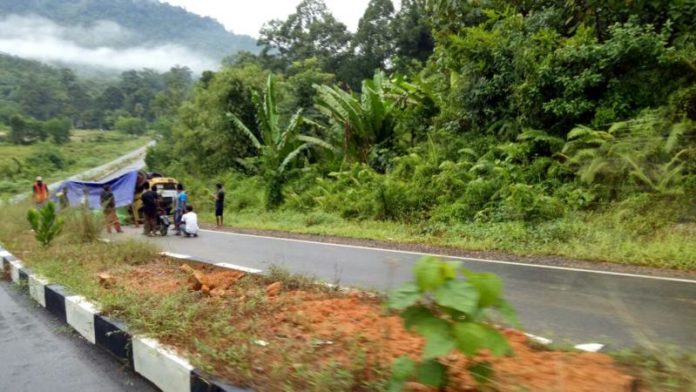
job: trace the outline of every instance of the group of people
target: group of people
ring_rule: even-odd
[[[177,194],[174,204],[174,225],[177,236],[183,235],[187,237],[197,237],[200,230],[198,223],[198,217],[193,207],[188,201],[188,196],[184,188],[183,184],[177,184]],[[150,189],[149,183],[145,183],[141,199],[143,205],[144,225],[143,235],[153,236],[156,235],[160,217],[165,213],[161,205],[161,199],[156,189]],[[216,223],[218,227],[222,227],[224,223],[224,208],[225,192],[222,184],[216,184],[215,205],[215,209]]]
[[[143,234],[149,236],[156,236],[161,217],[168,215],[156,186],[151,186],[146,182],[143,187],[143,191],[139,197],[142,203],[143,221]],[[189,204],[187,194],[182,184],[177,184],[177,195],[174,201],[174,225],[177,236],[197,237],[200,230],[198,223],[198,218],[193,206]],[[106,184],[102,189],[100,196],[100,200],[102,208],[107,232],[111,234],[113,229],[118,233],[124,232],[116,213],[116,203],[114,194],[110,185]],[[215,213],[217,226],[222,227],[224,223],[224,210],[225,194],[223,185],[219,183],[216,185],[215,202]],[[41,177],[37,177],[36,181],[33,187],[33,201],[38,206],[43,206],[49,197],[49,189],[43,182]],[[138,228],[138,211],[133,211],[134,225]],[[170,225],[166,220],[166,226]]]
[[[177,184],[177,195],[175,199],[174,212],[174,225],[177,236],[183,235],[187,237],[198,237],[199,228],[197,215],[194,211],[194,207],[188,203],[188,196],[182,184]],[[144,229],[143,234],[150,236],[156,235],[160,217],[166,213],[161,204],[161,198],[155,187],[150,188],[149,184],[145,182],[141,199],[143,207]]]

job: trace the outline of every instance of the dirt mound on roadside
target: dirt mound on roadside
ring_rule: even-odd
[[[260,277],[212,266],[159,261],[150,264],[132,267],[123,274],[114,273],[118,285],[133,291],[163,295],[199,286],[198,291],[214,299],[206,302],[210,312],[230,314],[229,321],[235,332],[228,336],[221,336],[207,343],[220,348],[245,347],[245,362],[251,366],[254,379],[266,390],[281,389],[288,377],[294,377],[294,368],[304,366],[329,372],[335,371],[335,366],[354,373],[358,380],[374,381],[385,377],[394,359],[403,355],[419,360],[424,344],[424,339],[404,329],[402,318],[387,313],[378,299],[356,293],[344,294],[309,288],[304,291],[288,289],[283,282],[267,281]],[[619,371],[611,358],[604,354],[544,351],[529,346],[527,337],[519,331],[504,330],[515,353],[512,357],[493,357],[484,352],[475,359],[490,362],[495,374],[486,388],[501,391],[592,391],[621,392],[634,390],[634,378]],[[455,352],[441,359],[449,367],[449,383],[445,390],[455,392],[477,390],[477,385],[467,371],[470,361],[462,354]],[[178,337],[169,342],[206,358],[224,379],[243,381],[249,380],[226,362],[197,351],[196,340],[207,340],[208,330],[200,330],[195,337]],[[408,390],[431,391],[426,387],[410,383]],[[285,369],[282,377],[268,370],[272,368]]]
[[[405,330],[401,317],[386,315],[378,303],[355,297],[350,298],[318,299],[316,295],[297,294],[285,311],[274,314],[271,329],[275,335],[286,336],[308,342],[317,341],[328,343],[333,347],[322,351],[322,362],[352,360],[344,357],[345,350],[337,349],[359,343],[368,359],[367,373],[372,365],[388,369],[393,360],[403,354],[419,360],[424,343],[422,338]],[[540,351],[532,348],[528,343],[528,338],[520,332],[506,329],[505,333],[515,353],[512,357],[494,357],[483,353],[476,359],[490,361],[495,371],[495,377],[491,384],[496,390],[507,391],[531,390],[536,391],[630,391],[634,378],[619,371],[611,358],[604,354]],[[470,362],[463,354],[453,353],[443,359],[450,367],[450,381],[446,391],[475,391],[476,384],[466,369]],[[364,374],[369,378],[372,374]]]
[[[191,285],[191,289],[195,291],[199,291],[205,295],[210,295],[218,297],[222,297],[228,294],[227,290],[233,286],[237,281],[245,276],[243,272],[231,270],[221,270],[217,269],[206,272],[200,269],[195,269],[187,264],[182,264],[179,269],[189,276],[188,281]]]

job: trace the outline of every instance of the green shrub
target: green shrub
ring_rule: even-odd
[[[128,134],[137,135],[141,135],[145,133],[147,129],[147,123],[144,119],[136,117],[130,117],[122,116],[117,119],[115,123],[114,128],[119,131]]]
[[[25,159],[24,166],[24,171],[32,175],[42,175],[65,169],[68,165],[68,161],[59,149],[47,143],[41,143],[40,153],[34,154]]]
[[[48,202],[45,207],[38,209],[32,208],[27,213],[27,218],[35,234],[36,240],[44,247],[48,247],[55,238],[61,233],[64,223],[62,218],[58,217],[55,205],[53,202]]]
[[[43,129],[46,134],[51,137],[55,144],[64,144],[69,142],[71,134],[70,132],[72,125],[69,119],[52,119],[43,123]]]
[[[407,283],[389,295],[388,308],[399,311],[407,329],[412,330],[424,337],[426,342],[420,362],[416,362],[406,356],[401,357],[393,362],[390,390],[399,391],[405,382],[414,377],[421,383],[440,388],[446,385],[447,367],[438,360],[456,349],[472,359],[483,349],[488,349],[494,356],[507,355],[513,353],[506,339],[493,324],[490,314],[494,311],[509,323],[517,324],[514,312],[511,307],[502,297],[502,281],[496,276],[489,273],[476,273],[463,268],[459,262],[446,262],[433,257],[424,257],[414,265],[414,275],[415,281]],[[487,362],[474,362],[468,369],[477,381],[482,382],[490,376],[491,368]]]

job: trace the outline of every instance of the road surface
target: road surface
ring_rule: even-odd
[[[87,391],[113,392],[130,391],[154,391],[158,390],[130,371],[126,369],[106,352],[100,350],[77,335],[68,327],[36,304],[24,293],[19,292],[17,286],[11,286],[7,281],[0,281],[0,391],[27,392],[41,391],[62,392]]]
[[[561,267],[527,265],[501,261],[481,261],[463,258],[452,258],[461,260],[469,269],[496,273],[504,280],[505,296],[517,309],[519,318],[527,331],[559,342],[572,343],[602,343],[612,349],[657,343],[675,344],[688,349],[696,349],[696,280],[661,278],[597,271],[590,272]],[[148,239],[161,247],[163,251],[190,256],[194,259],[211,263],[229,263],[264,270],[273,265],[281,266],[292,272],[310,275],[327,282],[372,289],[389,290],[410,279],[412,267],[423,254],[418,253],[240,234],[204,230],[199,238],[159,237]],[[129,228],[126,235],[145,239],[138,231]]]

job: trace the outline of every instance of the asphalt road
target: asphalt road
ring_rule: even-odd
[[[611,349],[656,343],[677,345],[690,350],[696,349],[696,281],[582,271],[559,267],[532,266],[500,261],[480,261],[460,258],[469,269],[497,273],[505,282],[505,296],[516,308],[521,321],[527,331],[563,343],[602,343]],[[209,231],[203,231],[199,238],[166,237],[149,239],[164,251],[190,256],[194,259],[211,263],[229,263],[264,270],[273,265],[281,266],[292,272],[310,275],[322,280],[357,287],[385,290],[393,288],[410,279],[412,266],[423,255],[416,253],[238,234]],[[144,237],[130,228],[126,236]]]
[[[5,281],[0,281],[0,391],[25,392],[63,392],[86,391],[114,392],[129,391],[156,391],[156,389],[132,372],[123,368],[121,364],[105,352],[88,343],[64,324],[34,303],[27,295]]]

